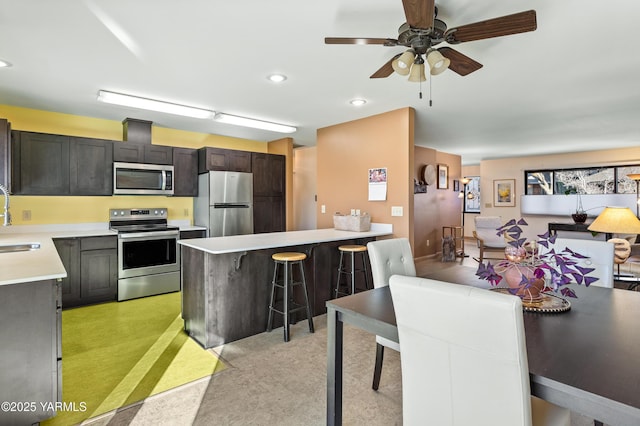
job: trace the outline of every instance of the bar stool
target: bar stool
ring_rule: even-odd
[[[309,326],[310,333],[314,332],[313,320],[310,307],[306,285],[303,262],[307,256],[303,253],[291,252],[273,253],[272,258],[274,262],[274,272],[273,276],[267,328],[268,333],[272,330],[273,314],[275,312],[283,315],[284,329],[284,341],[288,343],[290,333],[289,329],[290,319],[290,314],[300,310],[306,310]],[[302,285],[305,302],[305,305],[300,305],[294,302],[293,297],[293,286]],[[283,289],[283,296],[282,300],[283,306],[281,310],[275,307],[276,303],[277,293],[276,288]],[[293,264],[299,265],[300,276],[300,280],[295,281],[293,277]],[[279,278],[278,273],[278,269],[283,269],[283,276]]]
[[[365,282],[366,289],[372,288],[369,279],[367,271],[367,263],[366,259],[367,247],[363,245],[343,245],[338,247],[340,254],[340,262],[338,268],[338,272],[335,290],[335,299],[342,295],[354,294],[356,289],[355,282],[356,273],[363,273]],[[355,255],[360,253],[362,264],[361,268],[356,269],[355,264]],[[347,269],[344,263],[344,254],[349,252],[350,258],[350,269]],[[348,282],[343,285],[341,285],[341,279],[345,275],[350,276],[350,283]],[[345,288],[345,292],[340,290],[341,286]]]

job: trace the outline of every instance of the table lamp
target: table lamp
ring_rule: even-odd
[[[617,233],[622,234],[640,234],[640,221],[628,207],[614,207],[610,206],[605,208],[588,227],[587,229],[594,232],[601,232],[609,234]]]

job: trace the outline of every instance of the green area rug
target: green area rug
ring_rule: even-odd
[[[181,301],[180,292],[120,302],[114,302],[66,310],[62,314],[62,365],[63,375],[62,398],[66,407],[50,420],[41,423],[47,426],[72,425],[87,419],[142,400],[147,397],[218,372],[226,367],[210,352],[203,349],[184,333],[181,315]]]

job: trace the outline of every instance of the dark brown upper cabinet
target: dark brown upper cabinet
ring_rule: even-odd
[[[252,172],[251,157],[252,152],[209,147],[205,147],[198,150],[198,173],[205,173],[209,171],[225,171],[248,172]]]

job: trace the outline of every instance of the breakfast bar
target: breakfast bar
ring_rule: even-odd
[[[272,254],[285,251],[302,252],[306,254],[305,269],[306,283],[313,316],[326,312],[325,302],[331,299],[330,290],[336,278],[336,271],[339,260],[338,246],[345,244],[364,244],[379,237],[393,234],[391,225],[373,223],[369,231],[357,232],[328,229],[269,233],[180,240],[181,256],[182,313],[186,332],[203,347],[209,348],[266,331],[271,281],[273,271]],[[301,315],[297,320],[305,319]]]

